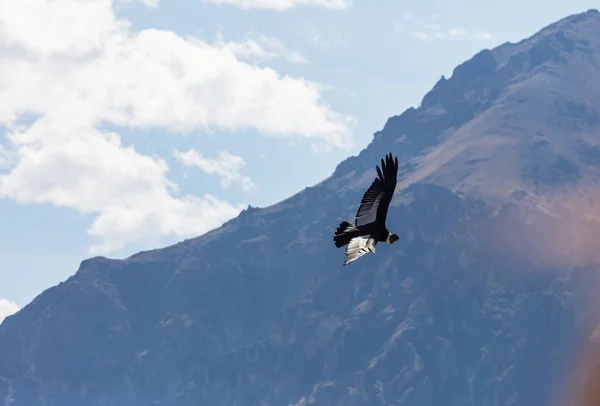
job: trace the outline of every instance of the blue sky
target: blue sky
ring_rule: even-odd
[[[329,176],[339,161],[362,150],[389,117],[417,104],[442,74],[448,77],[455,66],[482,49],[523,39],[554,20],[595,7],[594,1],[514,1],[494,2],[475,0],[401,2],[389,0],[125,0],[62,0],[0,0],[0,257],[0,318],[27,304],[43,290],[73,275],[82,259],[95,255],[123,258],[143,249],[155,248],[204,233],[232,217],[249,204],[262,207],[274,203]]]

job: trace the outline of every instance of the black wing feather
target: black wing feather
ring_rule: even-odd
[[[360,226],[375,221],[384,224],[386,219],[388,208],[394,193],[397,181],[398,162],[397,157],[394,159],[391,153],[385,157],[385,162],[381,158],[381,170],[378,165],[376,168],[378,177],[374,180],[363,196],[361,203],[356,215],[356,225]],[[373,218],[371,221],[363,222],[367,218]]]

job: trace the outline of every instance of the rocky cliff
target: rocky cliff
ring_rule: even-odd
[[[578,355],[577,347],[587,335],[596,284],[597,201],[600,170],[600,13],[593,10],[558,21],[525,40],[482,51],[455,69],[450,79],[442,78],[417,107],[390,119],[365,150],[340,164],[330,178],[268,208],[249,208],[217,230],[166,248],[140,253],[121,261],[98,257],[85,260],[72,278],[40,294],[33,302],[0,324],[0,397],[8,406],[279,405],[505,405],[536,406],[557,404]],[[374,165],[390,150],[402,161],[399,186],[388,217],[388,228],[402,237],[397,244],[382,247],[347,267],[341,267],[344,251],[335,249],[331,234],[342,219],[353,219],[362,194],[375,175]]]

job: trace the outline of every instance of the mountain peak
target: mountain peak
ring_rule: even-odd
[[[516,43],[507,42],[495,48],[494,53],[498,61],[506,60],[508,55],[511,55],[517,52],[525,52],[536,46],[538,43],[543,42],[556,46],[564,51],[571,52],[576,49],[584,51],[586,46],[590,46],[596,49],[600,44],[600,12],[594,8],[587,11],[569,16],[550,24],[539,30],[531,36]]]
[[[576,52],[587,53],[591,51],[600,49],[600,12],[594,8],[584,12],[566,17],[543,28],[524,40],[515,43],[507,42],[492,49],[483,49],[472,57],[455,68],[450,79],[442,77],[424,98],[421,107],[428,108],[432,103],[430,95],[450,80],[461,82],[471,82],[482,79],[505,67],[507,63],[513,62],[513,68],[520,67],[512,72],[516,74],[520,71],[533,69],[546,63],[557,62],[566,62],[566,55]]]
[[[500,133],[509,132],[506,137],[496,133],[493,143],[510,144],[509,138],[515,136],[517,127],[523,134],[522,141],[530,142],[541,134],[557,132],[542,125],[547,120],[542,120],[536,129],[528,124],[533,116],[547,115],[555,131],[562,126],[572,127],[568,131],[583,131],[581,120],[588,126],[596,124],[596,106],[600,104],[599,80],[600,52],[600,12],[594,8],[584,12],[568,16],[541,29],[529,37],[516,43],[507,42],[492,49],[484,49],[456,67],[449,78],[442,76],[424,97],[418,108],[411,107],[401,114],[389,118],[381,131],[376,132],[371,144],[358,155],[340,163],[334,173],[334,178],[341,179],[351,173],[372,171],[371,166],[362,163],[376,161],[388,151],[391,143],[401,145],[398,155],[402,171],[407,177],[401,187],[416,181],[425,180],[435,182],[443,167],[451,168],[455,160],[448,152],[443,153],[444,160],[419,172],[419,167],[428,161],[427,152],[435,149],[446,141],[459,138],[472,138],[461,150],[472,151],[484,144],[490,130],[482,127],[498,118],[489,116],[502,114]],[[471,163],[496,166],[496,160],[521,162],[519,157],[501,157],[488,148],[495,158],[484,152],[472,153],[479,158],[466,159],[463,152],[456,162],[469,163],[458,173],[474,172]],[[454,180],[439,183],[454,190],[468,188],[469,180],[465,178],[458,184]],[[523,173],[499,173],[498,179],[505,175],[519,190]],[[579,109],[580,119],[568,119],[569,123],[558,123],[569,109]],[[358,182],[354,187],[363,187],[365,182]],[[578,165],[565,158],[575,169]],[[502,193],[511,193],[515,191],[509,188]],[[472,136],[460,135],[468,130]],[[575,141],[581,145],[589,141]],[[329,179],[337,185],[336,179]]]
[[[399,190],[415,182],[427,181],[463,193],[471,194],[497,201],[512,196],[532,196],[536,199],[558,188],[588,181],[600,175],[599,157],[600,144],[594,136],[600,128],[600,13],[594,9],[561,19],[517,43],[506,43],[492,49],[484,49],[455,68],[450,78],[442,77],[424,97],[420,106],[389,119],[381,132],[377,133],[370,146],[361,153],[362,161],[372,161],[389,149],[391,144],[400,144],[399,160],[403,162],[404,175],[399,184]],[[372,171],[371,167],[362,167],[350,159],[338,168],[339,175],[351,167],[362,172]],[[365,182],[358,182],[355,187],[365,187]]]
[[[540,31],[550,28],[560,27],[564,25],[571,25],[585,23],[592,21],[598,22],[600,17],[600,13],[598,9],[588,9],[587,11],[567,16],[545,27]]]

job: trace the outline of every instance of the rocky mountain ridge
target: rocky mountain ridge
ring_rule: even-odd
[[[390,119],[365,150],[340,164],[330,178],[268,208],[249,208],[216,230],[162,249],[143,252],[121,261],[98,257],[85,260],[72,278],[40,294],[33,302],[0,324],[0,399],[10,406],[257,405],[492,405],[555,406],[577,357],[575,350],[588,333],[596,276],[594,191],[600,157],[597,115],[600,69],[600,13],[593,10],[561,20],[524,41],[482,51],[455,69],[451,78],[440,80],[419,106]],[[342,219],[352,219],[364,191],[374,176],[374,165],[390,150],[402,161],[399,190],[389,214],[388,227],[401,236],[401,241],[342,269],[343,252],[334,248],[331,234]]]

